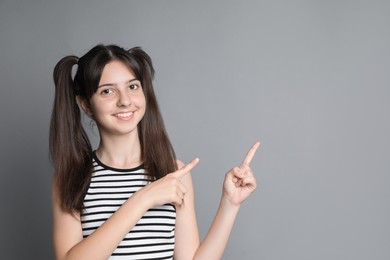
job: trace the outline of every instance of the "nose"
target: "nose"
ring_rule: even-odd
[[[120,91],[119,94],[117,105],[120,106],[130,106],[132,103],[131,97],[130,93],[129,93],[125,91]]]

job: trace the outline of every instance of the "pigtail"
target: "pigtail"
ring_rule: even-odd
[[[139,131],[143,160],[147,173],[157,179],[161,178],[167,174],[177,170],[176,158],[174,150],[168,136],[154,91],[152,81],[154,78],[154,69],[150,56],[139,47],[136,47],[129,50],[130,55],[134,58],[138,66],[131,66],[137,68],[135,72],[140,79],[142,84],[146,100],[146,109],[144,117],[140,123],[138,130]]]
[[[54,164],[55,172],[55,185],[59,192],[60,204],[65,211],[71,212],[75,210],[81,212],[83,199],[87,189],[92,169],[92,149],[88,138],[82,126],[80,109],[76,100],[76,95],[72,78],[72,67],[77,64],[78,60],[77,56],[67,56],[60,60],[55,67],[53,75],[55,86],[55,96],[51,118],[49,144],[51,158]]]

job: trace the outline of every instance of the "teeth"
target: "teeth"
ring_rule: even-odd
[[[129,117],[134,113],[131,112],[127,112],[129,113],[121,113],[114,115],[117,117],[122,117],[120,118]]]

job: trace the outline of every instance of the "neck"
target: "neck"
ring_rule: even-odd
[[[100,144],[96,152],[96,154],[101,162],[111,167],[124,169],[127,168],[133,168],[138,166],[142,163],[141,148],[138,134],[135,130],[135,133],[130,135],[118,136],[101,136]]]

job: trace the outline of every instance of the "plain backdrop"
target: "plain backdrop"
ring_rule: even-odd
[[[54,91],[51,73],[57,61],[65,55],[81,55],[98,43],[117,44],[127,48],[141,46],[153,59],[156,71],[155,87],[168,131],[179,158],[185,162],[199,156],[201,162],[192,172],[196,194],[196,204],[200,233],[204,236],[212,220],[220,199],[223,177],[226,171],[240,163],[249,147],[258,139],[263,143],[251,164],[259,183],[259,188],[242,206],[223,259],[308,260],[346,259],[361,260],[366,259],[389,260],[390,254],[390,1],[370,0],[331,0],[175,1],[87,0],[83,1],[23,0],[0,0],[0,114],[1,118],[0,153],[1,166],[0,189],[0,259],[53,259],[50,192],[53,169],[48,157],[48,130]],[[95,146],[98,140],[96,131],[87,120],[85,124]]]

